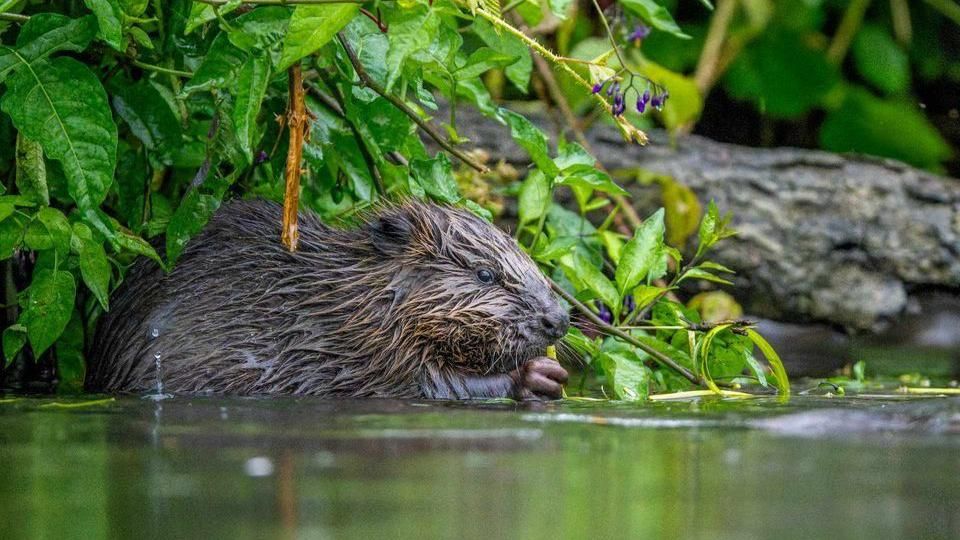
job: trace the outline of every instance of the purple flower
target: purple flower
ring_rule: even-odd
[[[625,110],[624,98],[623,94],[618,93],[614,98],[613,102],[612,111],[613,116],[619,116]]]
[[[651,99],[650,104],[654,109],[660,110],[662,107],[663,102],[662,101],[662,96],[658,95],[654,95]]]
[[[260,150],[257,155],[255,159],[255,164],[259,165],[268,160],[269,156],[264,150]]]
[[[627,295],[624,299],[623,303],[624,311],[629,314],[635,309],[636,305],[633,295]]]
[[[639,113],[644,113],[646,109],[647,103],[650,103],[651,95],[649,89],[646,89],[643,94],[638,97],[636,105],[636,108]]]
[[[651,29],[645,25],[641,24],[637,24],[632,32],[627,36],[627,40],[634,42],[634,46],[639,46],[642,40],[649,36]]]
[[[614,82],[608,89],[606,93],[607,97],[615,94],[619,92],[620,87],[620,83],[618,82]]]
[[[606,81],[602,81],[595,84],[592,88],[592,93],[595,94],[599,93],[602,89]]]
[[[599,301],[596,301],[596,305],[598,306],[598,317],[606,323],[611,324],[613,320],[613,316],[611,312],[606,305]]]

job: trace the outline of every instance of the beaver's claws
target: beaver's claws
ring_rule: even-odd
[[[538,357],[528,360],[518,371],[519,398],[524,399],[558,399],[562,397],[562,385],[567,382],[568,376],[567,372],[557,361],[547,357]]]

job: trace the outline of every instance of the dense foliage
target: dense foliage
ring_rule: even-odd
[[[674,132],[689,131],[705,110],[704,99],[718,83],[726,95],[781,121],[827,112],[816,129],[825,148],[869,151],[935,169],[951,156],[949,146],[911,102],[910,60],[877,14],[817,1],[753,2],[702,2],[668,10],[653,0],[625,0],[602,13],[598,2],[521,1],[501,7],[494,1],[451,0],[348,3],[302,0],[288,7],[272,0],[53,0],[1,0],[0,65],[0,173],[5,178],[0,196],[0,259],[4,260],[4,362],[54,361],[61,388],[76,388],[83,379],[83,352],[96,321],[133,258],[146,255],[170,267],[226,196],[284,197],[291,73],[302,73],[310,119],[303,150],[301,203],[330,220],[350,220],[357,210],[388,196],[417,196],[460,205],[491,218],[502,209],[497,197],[517,197],[517,237],[586,322],[565,341],[587,359],[609,397],[638,400],[650,394],[748,380],[785,389],[786,377],[774,354],[721,292],[702,294],[683,302],[680,286],[692,280],[724,284],[727,269],[706,259],[711,246],[734,232],[715,206],[698,202],[683,186],[662,178],[665,209],[640,221],[625,202],[626,192],[595,162],[579,132],[585,118],[616,124],[628,145],[646,141],[642,128],[656,120]],[[456,110],[470,105],[502,124],[534,164],[520,182],[502,166],[492,173],[478,154],[467,152],[457,128]],[[500,106],[502,97],[524,97],[530,89],[559,106],[572,130],[555,142],[525,117]],[[841,18],[837,32],[846,42],[816,41],[832,16]],[[564,208],[554,196],[559,188],[572,193],[576,207]],[[841,71],[847,49],[852,50],[853,73]],[[772,365],[762,366],[754,356],[755,344]],[[424,138],[444,149],[435,154]]]

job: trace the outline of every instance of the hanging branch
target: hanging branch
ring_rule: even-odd
[[[338,33],[337,36],[358,76],[365,85],[381,96],[389,101],[414,121],[421,129],[444,149],[455,156],[461,161],[479,172],[484,173],[488,172],[488,168],[475,160],[459,149],[454,146],[430,124],[401,99],[388,92],[378,83],[370,77],[342,33]]]
[[[285,170],[285,189],[281,240],[290,252],[296,251],[299,237],[297,219],[298,213],[303,144],[308,135],[308,126],[307,122],[309,117],[305,104],[301,68],[299,64],[295,64],[288,70],[289,78],[289,99],[286,120],[289,130],[289,145]]]

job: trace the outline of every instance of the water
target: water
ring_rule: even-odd
[[[958,538],[960,532],[960,398],[831,398],[799,395],[786,405],[771,399],[732,402],[705,400],[637,405],[564,402],[534,405],[273,399],[176,398],[158,402],[132,398],[74,408],[81,400],[21,399],[0,403],[0,538],[593,538],[805,539],[810,538]]]

